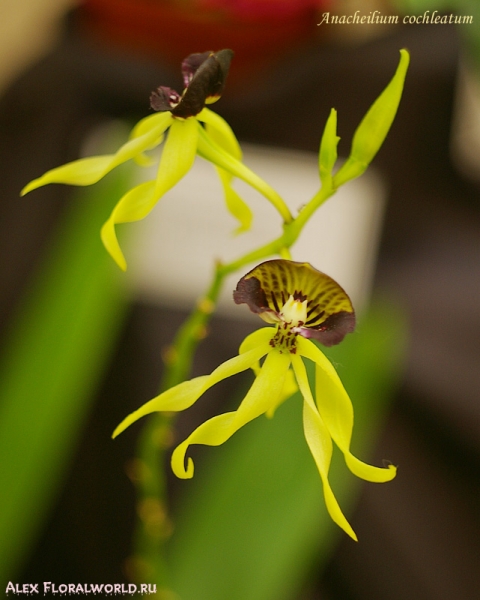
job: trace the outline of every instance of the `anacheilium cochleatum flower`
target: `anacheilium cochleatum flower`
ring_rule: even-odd
[[[357,477],[374,482],[387,482],[395,477],[396,469],[393,465],[383,468],[368,465],[351,454],[350,447],[353,425],[353,410],[351,401],[331,363],[309,338],[313,338],[326,346],[337,344],[355,327],[355,315],[350,299],[342,288],[331,278],[313,268],[310,264],[278,259],[264,262],[241,278],[234,293],[234,301],[238,304],[245,303],[266,322],[275,326],[260,329],[249,335],[241,344],[239,355],[223,363],[208,376],[201,376],[184,382],[164,392],[127,417],[114,431],[114,438],[139,418],[155,411],[181,411],[193,405],[205,391],[221,380],[251,368],[256,372],[255,380],[237,410],[215,416],[202,424],[173,451],[171,464],[174,472],[179,478],[192,478],[195,467],[190,457],[185,464],[187,450],[191,444],[221,445],[245,424],[263,414],[272,416],[276,408],[298,388],[303,396],[303,420],[305,436],[322,480],[326,505],[332,520],[356,541],[356,536],[341,510],[329,483],[328,476],[334,441],[343,453],[348,467]],[[309,384],[304,358],[315,363],[315,400]]]
[[[160,145],[168,131],[160,161],[156,178],[138,185],[126,193],[119,201],[101,231],[102,240],[107,250],[122,269],[126,270],[126,262],[116,236],[115,225],[141,220],[151,211],[161,197],[179,181],[192,167],[196,154],[213,163],[217,169],[224,191],[228,210],[241,222],[238,231],[248,230],[253,216],[250,210],[230,184],[233,176],[239,177],[263,194],[278,210],[286,223],[291,220],[290,212],[280,196],[264,181],[241,163],[242,153],[234,134],[225,120],[204,106],[219,99],[223,91],[233,55],[233,50],[225,49],[220,51],[191,54],[181,63],[185,87],[182,95],[167,87],[160,87],[150,95],[150,105],[156,113],[148,116],[138,122],[131,132],[129,141],[119,148],[115,154],[83,158],[51,170],[39,178],[32,181],[21,191],[22,195],[49,183],[60,183],[83,186],[96,183],[115,167],[131,159],[144,166],[151,165],[150,158],[144,153]]]

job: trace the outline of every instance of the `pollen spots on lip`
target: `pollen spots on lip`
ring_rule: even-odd
[[[284,351],[292,353],[296,353],[296,338],[299,329],[304,323],[306,318],[307,304],[307,300],[300,301],[299,299],[295,300],[292,294],[284,304],[279,314],[280,321],[277,326],[277,332],[271,341],[271,345],[277,348],[279,352],[283,353]]]
[[[292,330],[291,326],[285,323],[278,326],[277,331],[275,335],[270,342],[270,345],[278,350],[280,353],[287,352],[294,354],[296,353],[296,338],[297,334]]]

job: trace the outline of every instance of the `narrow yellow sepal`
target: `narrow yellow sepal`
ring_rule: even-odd
[[[299,337],[297,341],[297,347],[300,355],[313,361],[316,365],[316,401],[319,412],[331,436],[344,455],[347,466],[356,476],[369,481],[380,483],[390,481],[395,477],[396,469],[393,465],[383,468],[373,466],[363,462],[353,456],[350,450],[354,419],[353,407],[350,399],[339,377],[331,363],[313,342]]]
[[[292,363],[297,381],[304,400],[303,416],[305,437],[319,472],[323,485],[324,497],[328,511],[333,521],[338,525],[353,539],[357,542],[357,537],[344,515],[337,501],[329,483],[328,476],[333,449],[331,435],[316,406],[311,392],[305,367],[299,355],[292,355]]]
[[[212,139],[203,128],[199,124],[198,154],[204,158],[232,175],[241,179],[258,191],[275,207],[282,217],[285,223],[292,222],[292,216],[287,206],[281,197],[271,186],[252,171],[245,165],[227,152]]]
[[[240,347],[239,352],[241,354],[261,344],[270,344],[270,343],[276,332],[276,328],[272,327],[265,327],[251,333],[245,338]],[[272,402],[272,404],[265,414],[269,418],[273,418],[276,409],[285,401],[298,391],[298,387],[292,370],[290,368],[287,372],[285,379],[284,387],[276,403]],[[253,364],[252,368],[257,376],[260,371],[260,364]]]
[[[173,119],[163,150],[158,171],[155,190],[156,201],[170,189],[179,182],[191,168],[193,164],[197,150],[198,134],[198,124],[194,118],[190,118],[185,120]]]
[[[134,412],[129,415],[120,423],[112,434],[112,438],[115,438],[132,424],[142,417],[155,412],[164,412],[162,411],[175,412],[180,411],[190,407],[201,394],[208,376],[201,376],[191,380],[185,381],[161,394],[155,398],[146,403]]]
[[[171,119],[164,119],[153,127],[146,128],[142,135],[131,139],[121,146],[115,154],[83,158],[50,170],[40,177],[26,185],[21,192],[22,196],[35,189],[51,183],[58,183],[82,186],[90,185],[97,182],[114,168],[152,148],[159,143],[165,130],[171,123]]]
[[[221,116],[205,107],[197,116],[197,120],[206,123],[206,128],[211,138],[216,143],[222,147],[226,151],[238,160],[242,160],[242,151],[239,143],[233,131],[228,123]]]
[[[242,161],[242,152],[239,144],[231,128],[225,120],[217,114],[205,107],[197,116],[197,120],[205,122],[205,130],[210,140],[211,140],[238,161]],[[240,224],[234,233],[236,234],[250,230],[253,219],[253,213],[233,187],[232,182],[233,178],[232,174],[216,165],[214,165],[220,179],[224,192],[225,200],[227,208],[233,217],[237,219]]]
[[[268,344],[275,335],[275,328],[271,327],[264,327],[254,331],[245,338],[241,344],[239,349],[239,353],[242,354],[262,344]]]
[[[130,135],[130,139],[135,139],[142,136],[149,131],[158,126],[164,128],[164,132],[170,126],[174,119],[169,111],[160,113],[158,112],[147,116],[138,121],[132,129]]]
[[[106,249],[118,265],[124,272],[127,268],[127,264],[116,235],[115,225],[142,219],[149,211],[150,206],[154,207],[153,197],[155,186],[155,181],[149,181],[138,185],[127,192],[120,200],[115,207],[110,216],[101,229],[101,239]]]
[[[189,458],[185,466],[185,457],[190,444],[200,444],[214,446],[222,444],[244,425],[268,411],[272,404],[276,403],[283,390],[286,374],[290,364],[290,355],[282,354],[272,350],[267,356],[259,374],[237,410],[219,415],[208,420],[201,425],[183,442],[175,449],[172,455],[172,469],[177,477],[185,479],[193,477],[194,471],[193,459]]]
[[[163,151],[156,180],[142,183],[127,192],[118,202],[101,231],[101,238],[107,250],[122,270],[126,270],[127,266],[116,236],[115,225],[122,223],[134,222],[145,218],[164,194],[175,185],[190,170],[195,157],[197,138],[197,131],[195,119],[181,120],[176,119],[172,124]]]
[[[268,348],[264,345],[253,349],[246,353],[228,360],[215,369],[210,375],[198,377],[181,383],[160,394],[145,404],[136,411],[125,418],[115,430],[112,437],[115,437],[140,418],[154,412],[175,412],[184,410],[192,406],[205,391],[217,383],[229,377],[248,369],[257,361],[268,352]]]

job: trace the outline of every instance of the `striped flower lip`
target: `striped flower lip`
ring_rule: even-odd
[[[214,102],[219,99],[224,89],[231,61],[234,54],[231,49],[224,49],[215,53],[211,51],[191,54],[182,62],[182,71],[185,88],[182,96],[174,90],[165,86],[160,86],[150,95],[150,104],[152,109],[158,112],[170,111],[173,116],[184,119],[199,114],[206,105]]]
[[[114,438],[139,419],[154,412],[176,412],[188,409],[209,389],[221,381],[249,369],[253,370],[255,379],[237,409],[215,415],[200,425],[174,449],[171,459],[172,470],[180,479],[188,479],[194,476],[194,459],[189,455],[191,445],[218,446],[226,442],[240,429],[261,415],[272,417],[279,406],[299,390],[303,400],[303,427],[306,441],[318,470],[322,482],[326,507],[333,521],[356,541],[357,537],[342,511],[329,481],[329,475],[334,443],[338,446],[350,471],[359,478],[378,483],[390,482],[396,475],[396,467],[388,463],[382,468],[364,462],[351,453],[354,418],[353,405],[334,367],[316,344],[304,337],[315,337],[327,345],[338,343],[354,326],[354,316],[350,300],[341,287],[330,278],[308,264],[282,260],[270,260],[259,265],[241,279],[234,294],[236,303],[245,303],[269,323],[276,323],[276,327],[263,327],[248,335],[240,346],[238,355],[222,363],[212,373],[185,381],[163,392],[126,417],[113,432]],[[309,378],[306,365],[315,367]]]
[[[353,332],[355,328],[355,313],[350,299],[342,287],[330,277],[314,268],[309,264],[280,259],[263,262],[240,279],[234,292],[233,297],[236,304],[246,303],[251,311],[257,314],[265,321],[272,324],[288,324],[292,333],[300,335],[305,338],[313,338],[328,347],[340,343],[347,333]]]

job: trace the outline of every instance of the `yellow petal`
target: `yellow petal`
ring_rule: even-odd
[[[125,271],[127,267],[125,259],[118,242],[115,229],[115,224],[138,220],[144,217],[155,204],[152,200],[154,197],[155,181],[150,181],[138,185],[129,191],[122,197],[101,229],[101,239],[106,249],[121,269]]]
[[[221,116],[207,108],[205,108],[195,117],[200,121],[207,123],[207,128],[210,138],[230,154],[238,160],[242,160],[242,151],[237,139],[233,131],[229,125]]]
[[[264,346],[259,346],[240,356],[235,357],[222,364],[209,375],[195,378],[181,383],[160,394],[126,417],[115,430],[112,437],[115,437],[140,418],[154,412],[170,411],[175,412],[184,410],[194,404],[199,397],[208,389],[220,381],[250,368],[252,364],[260,359],[269,350]]]
[[[159,113],[151,114],[137,122],[133,128],[130,134],[130,139],[134,139],[142,136],[158,126],[164,127],[165,131],[170,125],[173,120],[173,118],[170,112],[163,112]]]
[[[265,327],[256,330],[247,336],[240,345],[239,352],[241,354],[246,352],[262,344],[269,344],[276,332],[276,329],[273,327]]]
[[[156,113],[148,116],[142,119],[135,125],[130,134],[130,139],[134,139],[143,135],[158,125],[163,125],[167,122],[167,126],[165,129],[169,126],[172,120],[172,115],[168,112],[163,113]],[[154,158],[142,152],[136,156],[134,158],[135,163],[143,167],[150,167],[154,162]],[[155,145],[156,146],[163,142],[163,134]]]
[[[149,155],[142,153],[141,153],[136,156],[133,159],[136,164],[141,167],[149,167],[153,165],[155,161],[155,158]],[[164,140],[160,140],[159,143]]]
[[[239,352],[241,353],[245,352],[255,347],[260,344],[269,344],[275,334],[276,330],[274,327],[266,327],[255,331],[252,334],[248,335],[242,343]],[[277,408],[286,400],[299,390],[292,371],[289,369],[287,372],[283,389],[276,403],[272,403],[272,404],[266,413],[267,418],[272,418]],[[258,362],[251,367],[258,376],[260,370],[260,366]]]
[[[211,138],[203,128],[199,125],[198,150],[198,154],[215,165],[226,171],[231,175],[241,179],[258,191],[276,208],[282,217],[285,223],[289,223],[292,219],[290,211],[282,198],[273,188],[241,162],[232,155],[227,152]]]
[[[112,169],[158,144],[164,131],[171,122],[171,118],[148,130],[141,136],[126,142],[115,154],[83,158],[51,170],[31,182],[22,190],[21,196],[37,188],[50,183],[59,183],[83,186],[94,184],[107,174]]]
[[[226,206],[231,215],[239,222],[239,227],[234,232],[235,235],[249,230],[251,227],[253,219],[253,213],[249,207],[232,186],[232,176],[226,171],[217,167],[215,167],[220,179],[223,188]]]
[[[275,333],[275,329],[271,328],[264,328],[257,330],[250,334],[245,338],[240,346],[239,350],[239,354],[244,353],[258,346],[258,345],[267,343],[269,344]],[[258,361],[251,367],[255,374],[258,375],[260,371],[260,362]]]
[[[157,201],[164,193],[170,189],[191,169],[196,155],[198,135],[198,124],[194,118],[184,120],[173,119],[163,150],[159,166],[155,190],[155,197]]]
[[[208,376],[202,376],[181,383],[174,387],[164,392],[155,398],[151,400],[129,415],[120,423],[112,434],[112,438],[115,438],[132,424],[142,417],[155,412],[161,412],[166,411],[175,412],[183,410],[189,407],[199,398],[201,394]]]
[[[340,508],[329,483],[328,476],[333,448],[330,434],[315,405],[311,392],[305,367],[299,355],[292,355],[292,363],[299,387],[304,399],[303,417],[305,437],[322,480],[325,502],[329,513],[333,521],[338,525],[357,542],[357,537]]]
[[[152,210],[156,203],[155,190],[156,180],[141,183],[127,192],[119,201],[112,212],[112,217],[115,224],[131,222],[137,221],[143,219]]]
[[[226,121],[221,117],[209,109],[205,108],[197,115],[197,119],[206,123],[205,129],[209,138],[215,143],[239,161],[242,159],[242,152],[239,144],[232,130]],[[232,216],[236,218],[240,224],[235,233],[240,233],[250,229],[254,214],[232,186],[232,182],[233,176],[227,171],[215,165],[215,167],[223,187],[227,208]]]
[[[142,183],[138,185],[124,195],[116,205],[109,218],[102,228],[101,237],[106,248],[122,270],[126,270],[126,262],[117,240],[115,229],[116,224],[138,221],[145,218],[154,207],[164,193],[176,184],[190,169],[195,157],[197,134],[197,126],[194,119],[182,120],[175,119],[171,126],[163,151],[156,180]]]
[[[319,412],[333,439],[343,453],[348,467],[355,475],[363,479],[374,482],[386,482],[392,480],[396,474],[396,469],[392,464],[385,468],[381,468],[366,464],[351,454],[350,449],[354,418],[352,403],[340,379],[333,366],[320,350],[311,341],[297,337],[297,347],[300,355],[312,360],[317,366],[316,371],[316,399]]]
[[[298,391],[298,386],[293,372],[290,368],[286,374],[285,380],[282,392],[279,397],[277,402],[272,404],[269,409],[266,413],[267,418],[273,418],[275,412],[280,405],[292,396]]]
[[[290,364],[290,357],[286,354],[281,354],[274,350],[268,354],[259,374],[237,410],[216,416],[201,425],[182,443],[175,449],[172,455],[172,469],[179,478],[193,478],[194,468],[193,460],[188,457],[188,463],[185,469],[185,456],[189,446],[193,444],[203,444],[213,446],[222,444],[244,425],[269,410],[272,403],[276,402],[283,389],[285,377]]]

